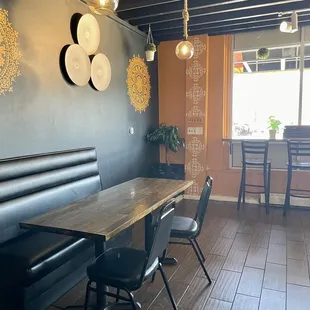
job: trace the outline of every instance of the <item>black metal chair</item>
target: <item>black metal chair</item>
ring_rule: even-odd
[[[310,195],[306,195],[306,193],[310,193],[310,190],[304,189],[292,189],[291,187],[293,172],[295,170],[310,170],[310,163],[309,159],[310,155],[310,141],[291,141],[287,141],[288,149],[288,161],[287,165],[288,169],[287,186],[286,191],[284,208],[283,215],[286,217],[287,211],[290,207],[290,197],[306,198],[310,198]],[[294,193],[290,193],[293,191]]]
[[[138,290],[147,279],[151,278],[158,269],[161,274],[174,310],[178,310],[170,289],[169,284],[159,259],[167,247],[169,239],[174,212],[174,200],[166,205],[162,210],[155,223],[155,230],[152,248],[148,254],[146,251],[129,248],[113,248],[108,250],[100,256],[87,268],[87,272],[89,279],[87,286],[84,310],[88,310],[89,291],[97,291],[91,283],[100,283],[107,286],[116,288],[118,293],[105,292],[105,295],[115,298],[117,303],[121,300],[130,303],[133,309],[140,309],[140,305],[135,300],[132,292]],[[128,298],[120,295],[120,290],[124,291],[128,294]]]
[[[244,204],[245,202],[245,193],[256,194],[265,194],[265,201],[266,213],[269,213],[269,207],[271,176],[271,162],[268,158],[269,141],[241,141],[242,151],[242,173],[239,192],[238,199],[237,209],[239,210],[241,205],[241,197]],[[247,167],[256,168],[263,168],[263,185],[251,184],[246,184],[246,173]],[[263,191],[247,190],[247,187],[254,188],[263,188]],[[255,158],[251,157],[255,155]]]
[[[172,227],[170,237],[173,238],[178,238],[185,239],[189,242],[174,241],[170,241],[169,244],[174,244],[191,245],[193,248],[200,264],[210,284],[212,283],[211,279],[204,265],[205,259],[204,255],[196,238],[200,235],[205,217],[212,188],[213,182],[212,177],[208,176],[204,185],[203,189],[198,205],[196,213],[194,219],[186,217],[174,216],[172,223]]]

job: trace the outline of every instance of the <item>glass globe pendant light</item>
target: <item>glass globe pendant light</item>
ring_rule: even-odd
[[[87,4],[92,12],[98,15],[110,15],[114,14],[116,9],[117,9],[119,2],[119,0],[88,0],[87,3]]]
[[[188,0],[184,0],[184,9],[182,14],[183,18],[184,28],[184,40],[179,43],[176,48],[176,56],[181,60],[188,60],[193,57],[194,53],[194,47],[191,42],[188,41],[188,23],[189,19],[188,6]]]

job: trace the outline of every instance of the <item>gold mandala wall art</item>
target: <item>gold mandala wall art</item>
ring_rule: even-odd
[[[129,65],[127,69],[127,80],[128,94],[130,98],[131,103],[135,109],[137,111],[141,113],[145,111],[149,105],[150,100],[151,96],[150,75],[149,76],[148,68],[145,63],[143,59],[138,56],[134,56],[129,62]]]
[[[19,66],[19,62],[22,55],[19,50],[19,46],[17,42],[18,32],[13,29],[11,24],[8,19],[8,11],[0,8],[0,95],[5,94],[5,92],[13,92],[13,83],[15,82],[15,78],[20,75]]]

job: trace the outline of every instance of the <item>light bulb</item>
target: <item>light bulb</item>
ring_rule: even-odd
[[[283,21],[280,25],[280,31],[283,32],[287,33],[292,32],[292,24],[291,22]]]
[[[118,6],[119,2],[119,0],[88,0],[88,5],[91,11],[96,14],[99,15],[109,15],[114,14],[114,13]]]
[[[179,59],[183,60],[187,60],[191,58],[194,54],[194,48],[191,42],[184,40],[177,45],[176,50],[176,55]]]

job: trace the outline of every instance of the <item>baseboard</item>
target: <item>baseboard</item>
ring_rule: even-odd
[[[291,197],[290,199],[290,203],[292,206],[305,207],[310,208],[310,199],[308,198],[303,198]],[[270,204],[275,205],[284,205],[285,198],[285,194],[271,193],[270,196]],[[265,202],[265,196],[266,195],[262,194],[260,196],[260,202],[264,204]]]
[[[310,198],[301,198],[291,197],[290,204],[293,206],[301,207],[310,208]],[[276,205],[280,206],[284,205],[285,198],[285,194],[271,193],[270,196],[270,205]],[[217,201],[229,202],[233,202],[237,203],[239,197],[227,196],[215,195],[211,195],[210,200]],[[265,196],[266,195],[262,194],[256,198],[252,197],[251,198],[247,197],[246,198],[246,203],[251,204],[260,204],[258,203],[264,204],[265,202]],[[199,200],[200,198],[199,196],[195,195],[184,195],[184,199],[191,200]]]
[[[216,201],[233,202],[237,203],[238,201],[238,197],[228,196],[215,195],[211,195],[210,198],[210,200]],[[259,200],[260,199],[251,197],[252,198],[246,197],[245,202],[251,204],[258,204],[259,202]]]
[[[210,200],[216,201],[231,202],[237,202],[239,198],[231,196],[212,195],[211,194],[210,198]],[[193,200],[199,200],[200,198],[200,196],[194,195],[184,195],[184,199]],[[259,203],[259,199],[251,198],[246,198],[246,203],[250,203],[255,204]]]
[[[195,195],[184,195],[184,199],[187,200],[198,200],[201,198],[199,196]]]

